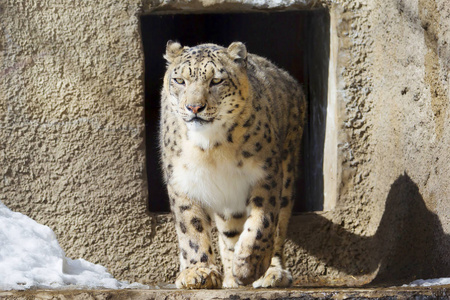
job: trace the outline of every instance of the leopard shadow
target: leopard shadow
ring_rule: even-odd
[[[405,283],[415,279],[445,277],[450,275],[450,235],[446,234],[437,215],[428,210],[417,186],[406,173],[397,178],[391,187],[386,200],[385,210],[375,235],[368,237],[357,235],[321,216],[316,214],[308,214],[300,218],[301,225],[291,221],[291,233],[288,238],[327,266],[332,267],[351,276],[376,274],[370,284]]]

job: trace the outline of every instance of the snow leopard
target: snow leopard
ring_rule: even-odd
[[[292,284],[292,275],[284,266],[283,247],[293,203],[301,142],[306,114],[306,101],[302,86],[285,71],[264,58],[247,52],[247,48],[243,42],[233,42],[227,47],[211,44],[203,44],[192,47],[184,46],[177,42],[168,41],[164,57],[167,63],[161,95],[160,144],[163,174],[169,197],[179,243],[180,272],[176,280],[176,287],[185,289],[210,288],[234,288],[251,284],[255,287],[285,287]],[[215,264],[215,255],[211,238],[211,228],[216,225],[222,267]]]

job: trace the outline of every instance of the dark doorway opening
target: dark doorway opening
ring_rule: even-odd
[[[226,46],[235,41],[241,41],[245,43],[249,52],[265,57],[286,70],[303,85],[308,101],[308,117],[302,142],[299,180],[297,182],[297,194],[294,212],[299,212],[323,210],[323,154],[325,135],[329,49],[329,12],[325,9],[278,12],[265,12],[202,14],[153,14],[140,17],[145,63],[145,110],[148,188],[149,192],[148,207],[151,212],[169,212],[169,203],[167,193],[162,178],[159,164],[158,141],[158,131],[160,95],[166,63],[162,57],[168,40],[176,40],[186,47],[208,42]]]

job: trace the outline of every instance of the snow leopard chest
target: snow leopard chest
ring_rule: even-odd
[[[170,183],[180,191],[184,192],[189,198],[200,203],[201,205],[218,213],[229,214],[236,212],[244,212],[246,209],[246,201],[253,186],[265,176],[265,172],[261,166],[256,162],[252,161],[247,161],[244,163],[230,151],[226,151],[222,152],[218,151],[187,151],[175,162],[172,177]]]

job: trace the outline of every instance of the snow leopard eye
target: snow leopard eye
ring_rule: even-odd
[[[185,83],[184,79],[180,78],[174,78],[174,80],[177,84],[184,85]]]
[[[213,85],[217,85],[223,82],[223,79],[219,78],[213,78],[211,81],[210,85],[213,86]]]

